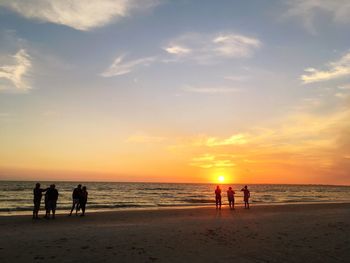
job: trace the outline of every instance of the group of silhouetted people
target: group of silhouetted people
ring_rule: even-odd
[[[73,201],[71,210],[69,216],[71,216],[74,209],[75,207],[76,211],[75,215],[77,216],[80,209],[82,210],[82,212],[81,216],[84,216],[88,197],[88,194],[86,186],[81,187],[83,186],[80,183],[73,191],[72,195],[72,199]]]
[[[229,187],[227,191],[227,196],[230,209],[236,209],[234,208],[235,204],[235,191],[231,188],[233,187]],[[221,195],[222,191],[220,187],[221,186],[217,186],[215,190],[215,197],[216,209],[221,209],[222,203],[222,197]],[[246,209],[249,209],[249,205],[250,191],[249,191],[247,186],[246,186],[240,190],[244,193],[244,197],[243,195],[244,204]]]
[[[35,187],[33,190],[34,201],[33,215],[33,219],[39,219],[38,214],[40,209],[43,193],[45,193],[45,210],[46,212],[44,218],[49,220],[52,212],[52,219],[55,219],[55,215],[57,202],[59,194],[57,188],[56,190],[55,184],[51,184],[49,188],[41,188],[40,183],[36,183]],[[69,215],[70,217],[75,207],[76,211],[76,216],[81,209],[82,211],[81,216],[84,216],[88,197],[88,194],[86,186],[82,187],[80,183],[73,191],[72,197],[73,201],[72,208]]]

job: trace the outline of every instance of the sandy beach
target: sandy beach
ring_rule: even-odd
[[[225,207],[220,211],[210,208],[175,209],[89,213],[84,218],[59,214],[55,220],[43,220],[34,221],[28,216],[8,216],[0,217],[0,262],[150,262],[310,262],[350,262],[350,204],[302,204],[294,205],[256,206],[249,210],[239,207],[232,212]]]

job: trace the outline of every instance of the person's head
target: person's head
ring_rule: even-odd
[[[77,188],[80,189],[81,189],[82,185],[80,184],[78,184]]]
[[[243,188],[247,189],[247,185]]]
[[[229,187],[229,190],[232,190],[232,187]]]
[[[220,186],[218,184],[216,188],[219,189],[220,189]]]
[[[82,188],[83,191],[86,191],[87,189],[86,185],[85,187],[84,185]]]
[[[51,184],[50,187],[51,189],[55,189],[55,184]]]
[[[40,186],[40,183],[36,183],[36,188],[40,188],[41,184]]]

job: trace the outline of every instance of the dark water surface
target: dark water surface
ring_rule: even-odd
[[[89,211],[98,211],[116,209],[128,209],[169,207],[202,206],[213,205],[215,185],[207,184],[180,184],[158,183],[122,183],[100,182],[87,182],[82,184],[87,186],[89,194],[88,206],[87,207]],[[350,186],[299,185],[249,185],[251,192],[251,203],[256,204],[275,204],[296,203],[319,202],[350,202]],[[20,181],[12,182],[8,181],[0,181],[0,214],[28,214],[32,210],[33,204],[33,196],[32,193],[36,182]],[[54,182],[59,192],[59,198],[57,206],[57,210],[69,210],[71,205],[71,193],[78,183],[74,182]],[[236,192],[236,203],[242,203],[242,192],[239,191],[244,185],[231,185]],[[223,203],[226,203],[226,191],[229,185],[222,185],[223,195]],[[40,182],[43,188],[47,187],[53,182]]]

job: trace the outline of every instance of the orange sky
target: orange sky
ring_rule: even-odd
[[[90,1],[88,9],[84,0],[75,0],[73,5],[64,0],[55,5],[34,0],[0,1],[0,180],[70,180],[216,183],[219,176],[224,176],[226,183],[350,184],[350,10],[343,7],[343,1],[272,1],[224,1],[220,2],[203,0],[181,1],[148,0],[144,1]]]
[[[180,182],[217,182],[218,176],[223,175],[226,183],[297,183],[348,184],[349,159],[347,139],[348,122],[350,111],[346,110],[323,116],[317,116],[296,111],[287,118],[271,124],[269,128],[263,127],[254,127],[249,130],[223,136],[196,135],[187,137],[179,137],[167,134],[152,136],[144,134],[137,134],[123,138],[116,138],[112,142],[110,134],[102,135],[100,128],[94,130],[90,129],[88,133],[57,131],[48,135],[45,131],[31,134],[29,129],[22,140],[13,133],[7,133],[7,140],[2,141],[3,149],[0,154],[1,179],[54,180],[131,181]]]

